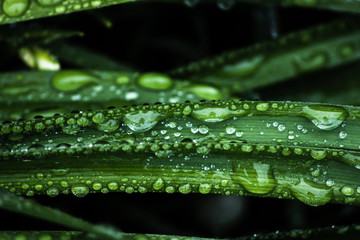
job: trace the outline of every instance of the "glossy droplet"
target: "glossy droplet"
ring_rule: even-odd
[[[138,81],[139,86],[150,89],[155,90],[165,90],[170,88],[173,84],[173,80],[168,76],[163,74],[157,73],[145,73],[147,74],[143,74],[139,77],[137,83]]]
[[[310,155],[316,160],[321,160],[325,158],[327,154],[326,151],[327,150],[316,150],[312,149],[310,152]]]
[[[3,5],[3,10],[5,14],[11,17],[17,17],[23,15],[26,11],[29,5],[29,0],[4,0]]]
[[[318,206],[323,205],[330,201],[332,197],[332,193],[330,188],[325,185],[319,185],[302,178],[298,184],[291,186],[291,191],[294,196],[299,200],[311,206]]]
[[[349,186],[345,186],[340,189],[341,193],[345,195],[346,196],[352,196],[355,192],[354,188],[353,188]]]
[[[125,74],[121,74],[117,76],[115,80],[115,83],[119,85],[126,85],[130,83],[130,77],[127,75]]]
[[[265,194],[271,192],[275,188],[277,184],[275,180],[271,169],[269,164],[255,163],[248,164],[240,163],[234,165],[234,173],[232,176],[233,182],[240,184],[248,191],[255,194]]]
[[[194,84],[187,88],[187,90],[195,95],[200,98],[206,100],[220,100],[222,97],[220,90],[212,86],[203,84]]]
[[[210,184],[200,184],[199,187],[199,192],[202,194],[206,194],[210,193],[212,189],[212,185]]]
[[[318,52],[320,53],[317,53],[308,57],[298,56],[299,55],[294,55],[294,62],[295,66],[299,72],[302,72],[315,70],[324,66],[327,62],[328,61],[326,53],[322,52]]]
[[[112,132],[116,131],[119,127],[120,126],[120,122],[117,120],[111,119],[107,121],[100,124],[98,124],[98,129],[105,132]]]
[[[256,109],[259,111],[266,111],[269,107],[269,103],[259,103],[256,105]]]
[[[58,90],[66,92],[77,90],[85,86],[87,86],[94,83],[97,83],[97,78],[84,71],[72,70],[68,70],[64,71],[60,71],[53,77],[52,82],[53,87]]]
[[[56,5],[64,0],[38,0],[38,3],[43,6],[52,6]]]
[[[335,106],[325,105],[311,105],[303,107],[302,111],[302,115],[312,121],[319,129],[326,130],[332,130],[340,126],[348,115],[348,113],[344,108]]]
[[[345,131],[341,131],[339,134],[340,139],[345,139],[347,137],[347,133]]]
[[[236,128],[232,125],[228,125],[230,126],[227,126],[225,130],[226,130],[226,133],[231,135],[232,134],[236,132]]]
[[[104,114],[100,112],[101,113],[97,113],[92,117],[92,121],[97,124],[99,124],[103,122],[104,122],[105,118]]]
[[[86,196],[89,192],[89,188],[85,185],[81,184],[76,184],[71,187],[71,192],[77,197],[82,197]]]
[[[48,196],[52,197],[56,197],[59,193],[59,190],[55,187],[51,187],[49,188],[48,188],[46,192]]]
[[[185,185],[181,185],[179,188],[179,192],[183,194],[189,194],[191,192],[191,188],[190,184],[183,184]]]
[[[155,126],[158,122],[160,120],[165,117],[161,115],[161,114],[157,112],[151,111],[143,112],[145,111],[140,111],[136,113],[129,113],[125,115],[123,120],[126,125],[132,130],[136,132],[144,132],[149,130]]]
[[[240,61],[235,63],[231,65],[225,65],[220,73],[222,75],[228,77],[244,77],[249,75],[255,72],[255,70],[259,68],[264,59],[264,56],[260,55],[259,55],[249,59]]]
[[[155,182],[153,183],[153,187],[155,190],[159,190],[163,188],[165,184],[164,180],[161,178],[157,178]]]
[[[231,110],[227,107],[206,107],[208,108],[204,108],[195,110],[191,113],[191,116],[199,120],[201,120],[207,122],[220,122],[233,117],[238,116],[242,116],[246,114],[246,110]]]

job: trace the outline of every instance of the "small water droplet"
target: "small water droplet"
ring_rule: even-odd
[[[85,185],[81,184],[76,184],[71,187],[71,192],[77,197],[82,197],[86,196],[89,192],[89,188]]]

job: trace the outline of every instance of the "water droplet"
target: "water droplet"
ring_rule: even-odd
[[[138,98],[139,94],[136,92],[127,92],[125,95],[125,99],[128,101],[134,100]]]
[[[235,133],[236,129],[233,125],[230,125],[226,127],[226,132],[227,134],[231,134]]]
[[[325,158],[327,154],[326,151],[327,150],[316,150],[312,149],[310,152],[310,155],[316,160],[321,160]]]
[[[123,120],[126,125],[132,130],[136,132],[144,132],[149,130],[155,126],[158,122],[160,120],[164,118],[164,116],[159,113],[152,111],[150,111],[144,112],[140,110],[139,112],[135,113],[129,113],[125,115]]]
[[[326,130],[332,130],[340,126],[348,115],[347,111],[344,108],[335,106],[325,105],[310,105],[309,106],[305,106],[302,110],[303,114],[302,115],[312,121],[319,129]]]
[[[235,2],[235,0],[217,0],[217,4],[220,9],[224,10],[228,10],[232,7],[234,6]]]
[[[259,111],[266,111],[269,107],[269,103],[259,103],[256,105],[256,109]]]
[[[232,178],[234,182],[240,184],[248,191],[255,194],[265,194],[271,192],[275,188],[277,184],[275,180],[271,169],[269,164],[264,164],[255,162],[248,164],[240,163],[234,164],[234,173],[231,178]]]
[[[189,194],[191,191],[191,187],[189,183],[187,184],[181,185],[179,188],[179,192],[183,194]]]
[[[339,134],[340,139],[345,139],[347,137],[347,133],[345,131],[341,131]]]
[[[98,129],[104,132],[113,132],[117,130],[119,128],[120,124],[118,120],[110,119],[109,120],[100,124],[97,125]]]
[[[164,180],[161,178],[157,178],[155,182],[153,183],[153,187],[155,190],[159,190],[163,188],[165,184]]]
[[[199,187],[199,192],[202,194],[206,194],[210,193],[212,189],[212,185],[211,184],[203,183],[205,184],[200,184]]]
[[[218,73],[222,76],[229,77],[245,77],[250,75],[256,71],[260,66],[264,59],[264,55],[259,55],[251,58],[249,59],[239,61],[241,62],[236,62],[233,64],[229,64],[224,66],[223,69]],[[223,0],[224,2],[228,0]]]
[[[298,55],[294,55],[294,64],[298,72],[303,72],[315,70],[319,68],[324,66],[327,62],[328,61],[327,54],[324,52],[319,52],[307,57],[306,57]]]
[[[208,126],[204,125],[201,125],[199,128],[199,132],[202,134],[207,134],[209,130]]]
[[[330,201],[332,197],[332,195],[331,188],[328,188],[325,184],[325,186],[313,183],[306,179],[301,178],[300,182],[297,184],[290,187],[291,191],[294,196],[299,200],[311,206],[318,206],[323,205]]]
[[[55,187],[51,187],[49,188],[48,188],[46,192],[48,196],[52,197],[56,197],[59,193],[59,190]]]
[[[93,183],[93,186],[92,186],[94,190],[100,190],[102,188],[102,184],[98,182]]]
[[[4,0],[3,5],[3,9],[4,13],[10,17],[17,17],[23,15],[26,11],[29,5],[29,0]]]
[[[111,182],[108,184],[108,188],[112,191],[114,191],[118,189],[118,183],[116,182]]]
[[[159,73],[147,73],[143,74],[139,77],[137,83],[138,81],[139,86],[150,89],[155,90],[164,90],[168,89],[173,85],[173,81],[169,76]]]
[[[100,112],[98,113],[97,113],[92,117],[92,121],[97,124],[99,124],[103,122],[104,122],[105,118],[104,114]]]
[[[187,88],[188,91],[192,93],[198,97],[202,99],[209,100],[219,100],[222,98],[222,94],[219,89],[215,88],[215,87],[203,84],[194,84]]]
[[[191,116],[199,120],[201,120],[207,122],[220,122],[236,116],[242,116],[246,114],[246,110],[231,110],[227,107],[209,107],[205,108],[199,109],[192,111]]]
[[[169,186],[165,188],[166,193],[167,193],[171,194],[175,192],[175,188],[173,186]]]
[[[278,124],[278,130],[280,131],[284,131],[286,127],[284,125],[280,124],[279,126]]]
[[[342,194],[344,194],[346,196],[352,196],[355,192],[354,188],[347,186],[343,186],[340,190]]]
[[[77,90],[85,86],[87,86],[91,84],[97,83],[98,79],[95,77],[84,71],[74,70],[66,70],[56,73],[52,80],[52,84],[55,89],[66,92],[73,91]]]
[[[128,75],[124,74],[120,74],[116,77],[115,82],[116,84],[121,85],[126,85],[130,83],[130,77]]]
[[[81,184],[76,184],[71,187],[71,192],[77,197],[82,197],[86,196],[89,192],[89,188],[85,185]]]

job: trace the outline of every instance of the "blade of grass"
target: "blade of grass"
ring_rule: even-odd
[[[291,34],[272,41],[256,44],[250,47],[237,50],[215,57],[192,63],[186,66],[175,69],[169,72],[170,75],[182,78],[186,77],[196,82],[214,83],[218,86],[227,87],[234,92],[241,93],[283,81],[307,72],[328,68],[343,64],[359,59],[358,42],[360,35],[357,25],[352,21],[348,21],[342,20],[314,27],[306,30]]]
[[[285,198],[296,198],[310,205],[321,205],[329,202],[358,203],[360,193],[358,189],[360,165],[358,133],[360,129],[359,107],[283,102],[237,102],[211,102],[142,106],[113,109],[103,111],[56,116],[49,118],[3,123],[1,127],[1,178],[2,188],[31,196],[37,193],[53,196],[71,191],[75,196],[83,196],[91,192],[124,191],[128,193],[136,192],[163,191],[170,193],[177,191],[185,194],[191,192],[246,195]],[[50,179],[43,177],[49,175]]]

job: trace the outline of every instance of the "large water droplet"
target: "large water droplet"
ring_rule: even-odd
[[[232,77],[244,77],[249,75],[255,72],[259,67],[263,61],[265,56],[259,55],[249,59],[240,61],[233,64],[224,66],[222,70],[219,72],[221,76]]]
[[[209,100],[219,100],[222,98],[222,94],[219,89],[216,88],[212,86],[203,84],[194,84],[187,88],[188,91],[192,93],[198,97],[202,99]]]
[[[326,105],[311,105],[303,107],[302,111],[302,115],[312,121],[319,129],[326,130],[332,130],[336,128],[342,124],[342,123],[348,115],[348,113],[344,108],[336,106]]]
[[[299,200],[311,206],[318,206],[323,205],[330,201],[332,197],[332,193],[330,188],[325,185],[321,185],[308,181],[310,180],[304,179],[302,178],[298,184],[291,186],[291,191],[294,196]]]
[[[207,122],[220,122],[233,117],[238,116],[242,116],[246,114],[246,111],[241,109],[242,110],[231,110],[227,107],[208,107],[204,108],[195,110],[191,113],[191,116],[197,119]]]
[[[157,178],[155,182],[153,183],[153,187],[155,190],[159,190],[163,188],[165,184],[164,180],[161,178]]]
[[[154,90],[165,90],[170,88],[173,84],[173,80],[168,76],[163,74],[157,73],[145,73],[147,74],[142,74],[138,79],[138,84],[142,87]]]
[[[29,1],[27,0],[4,0],[3,5],[3,10],[5,14],[11,17],[17,17],[23,15],[26,11],[29,5]]]
[[[88,73],[84,71],[72,70],[67,70],[65,71],[61,71],[59,72],[53,77],[52,82],[53,87],[58,90],[66,92],[77,90],[83,87],[98,82],[97,78]]]
[[[89,192],[89,188],[85,185],[81,184],[76,184],[71,187],[71,192],[77,197],[82,197],[86,196]]]
[[[129,113],[125,115],[123,120],[126,125],[132,130],[138,132],[144,132],[149,130],[155,126],[164,116],[157,112],[152,111],[142,112],[144,111],[140,111],[136,113]]]
[[[240,184],[248,191],[255,194],[265,194],[271,192],[275,188],[277,184],[275,180],[271,169],[269,164],[258,163],[256,162],[254,163],[246,164],[242,163],[238,163],[234,165],[234,173],[232,176],[233,182]]]

